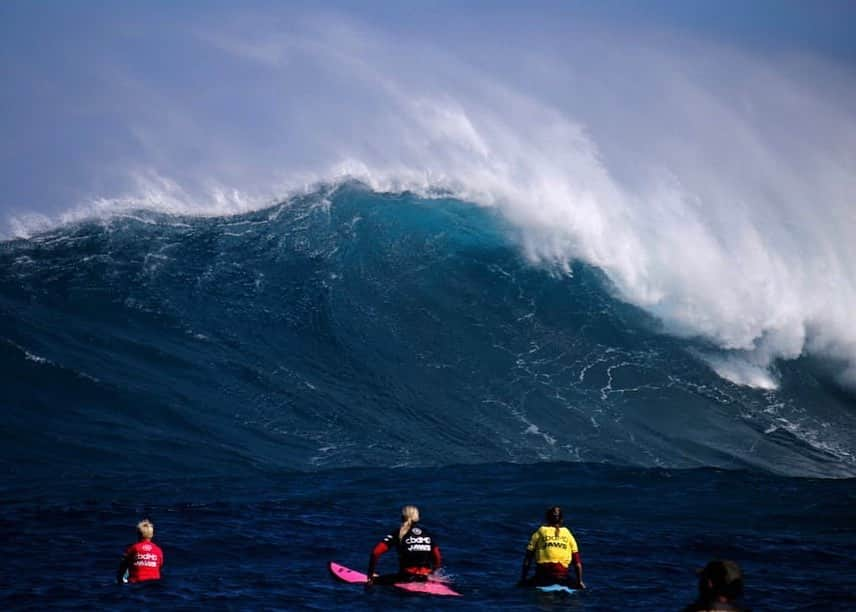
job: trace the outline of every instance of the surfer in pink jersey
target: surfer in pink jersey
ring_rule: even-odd
[[[374,548],[370,556],[367,574],[367,586],[374,584],[389,584],[402,582],[427,580],[428,575],[438,570],[442,563],[440,550],[434,538],[422,527],[417,524],[421,518],[417,506],[407,505],[401,509],[401,522],[400,527],[387,535]],[[396,548],[398,554],[399,566],[399,573],[379,576],[375,575],[375,570],[379,557],[392,548]]]
[[[134,583],[161,579],[160,570],[163,564],[164,558],[162,550],[152,540],[155,526],[146,518],[137,525],[138,541],[127,548],[119,564],[116,578],[118,583],[123,583],[126,570],[128,574],[127,582]]]

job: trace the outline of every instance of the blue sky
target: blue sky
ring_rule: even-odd
[[[283,166],[301,166],[293,152],[284,154],[266,121],[272,114],[266,102],[258,101],[259,111],[234,112],[235,95],[215,95],[217,89],[249,87],[246,96],[252,96],[253,78],[235,57],[214,57],[200,38],[200,32],[230,31],[230,36],[252,40],[256,20],[282,30],[284,38],[300,31],[301,20],[311,16],[313,22],[348,20],[379,35],[395,37],[396,43],[450,49],[460,61],[500,72],[505,61],[508,73],[522,75],[528,68],[504,58],[491,65],[491,55],[504,48],[525,55],[531,48],[556,57],[563,51],[556,42],[590,29],[603,32],[604,41],[644,35],[652,45],[666,40],[671,53],[680,54],[683,45],[704,41],[775,61],[795,55],[816,55],[852,74],[856,57],[856,3],[831,0],[817,3],[780,0],[760,1],[617,1],[519,3],[515,2],[244,2],[7,2],[0,3],[0,67],[4,84],[0,98],[0,130],[4,135],[0,151],[0,212],[5,216],[30,212],[56,213],[93,198],[114,197],[130,189],[119,165],[173,163],[179,157],[187,172],[201,173],[211,142],[180,140],[159,143],[174,152],[158,162],[140,141],[140,125],[157,124],[169,132],[162,116],[172,101],[197,120],[204,135],[220,130],[217,146],[227,148],[230,138],[243,143],[259,142],[259,156],[283,156]],[[326,88],[315,88],[310,60],[304,84],[290,87],[290,104],[297,107],[304,96],[340,115]],[[285,130],[288,139],[304,141],[313,165],[330,152],[311,145],[312,136],[296,128]],[[550,89],[549,80],[536,82],[524,75],[512,86]],[[158,100],[158,108],[135,99],[135,90]],[[302,111],[291,109],[282,116],[297,125]],[[245,29],[231,27],[246,19]],[[195,102],[194,89],[204,93]],[[299,69],[288,75],[301,78]]]

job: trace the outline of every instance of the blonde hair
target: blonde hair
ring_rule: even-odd
[[[403,538],[406,533],[408,532],[412,525],[420,520],[419,510],[418,507],[411,505],[406,505],[401,510],[401,515],[402,521],[399,533],[399,539]]]
[[[154,531],[154,526],[147,518],[137,524],[137,531],[140,538],[147,539],[152,539]]]

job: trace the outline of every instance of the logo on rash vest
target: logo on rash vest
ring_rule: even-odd
[[[135,563],[134,561],[134,566],[139,567],[157,567],[157,563],[158,559],[157,555],[150,553],[137,553]]]
[[[416,527],[415,526],[412,530],[412,533],[418,536],[422,534],[422,530],[420,528]]]
[[[561,541],[549,540],[545,542],[544,548],[554,547],[558,548],[567,549],[569,543]]]
[[[419,537],[409,536],[403,541],[407,546],[407,551],[431,551],[431,540],[430,536],[417,536]]]

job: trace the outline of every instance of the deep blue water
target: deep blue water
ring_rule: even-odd
[[[713,556],[738,559],[745,573],[749,601],[757,610],[842,610],[854,606],[853,487],[850,481],[789,479],[742,471],[651,469],[557,462],[524,465],[503,463],[411,469],[339,469],[308,473],[259,474],[244,478],[168,478],[138,470],[124,483],[89,483],[99,490],[86,500],[66,501],[50,490],[21,499],[7,499],[1,527],[10,537],[4,539],[3,607],[118,608],[204,606],[240,609],[453,608],[618,610],[629,603],[645,610],[676,610],[693,599],[696,569]],[[431,601],[379,587],[367,594],[361,588],[334,582],[326,575],[325,564],[331,558],[363,570],[372,546],[395,524],[397,508],[404,501],[421,505],[424,523],[436,531],[447,567],[463,597]],[[588,590],[570,599],[522,591],[514,587],[526,541],[547,505],[562,502],[582,551]],[[162,584],[120,587],[110,583],[121,549],[133,539],[133,521],[145,514],[153,519],[167,559]],[[384,569],[391,572],[395,564],[391,553],[381,559]]]
[[[6,608],[423,608],[427,600],[378,588],[369,593],[330,581],[324,566],[330,558],[363,570],[370,548],[393,525],[400,505],[415,502],[440,539],[448,570],[464,598],[429,602],[442,608],[676,609],[693,599],[695,569],[717,555],[737,560],[746,572],[747,600],[756,609],[846,609],[855,603],[856,398],[833,381],[824,363],[806,358],[777,364],[778,390],[750,389],[721,380],[698,355],[718,350],[702,340],[671,338],[651,316],[616,299],[601,272],[576,262],[570,274],[524,260],[512,229],[483,209],[459,201],[373,193],[357,185],[344,185],[239,217],[185,218],[145,212],[70,225],[31,238],[0,243],[0,365],[4,417],[0,435],[2,482],[0,605]],[[562,504],[581,547],[589,591],[566,600],[513,589],[526,541],[547,505]],[[120,552],[133,538],[133,524],[149,515],[168,560],[161,584],[119,588],[111,583]]]

